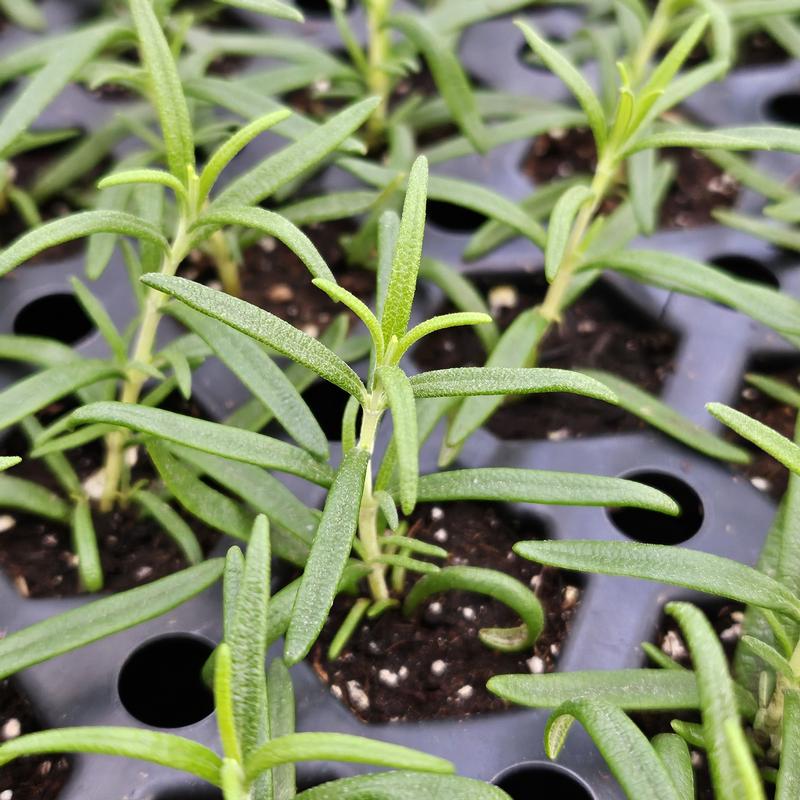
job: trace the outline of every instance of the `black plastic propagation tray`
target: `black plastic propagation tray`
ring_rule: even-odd
[[[305,663],[294,668],[299,730],[355,733],[415,747],[453,760],[460,774],[489,781],[499,777],[516,798],[582,798],[621,800],[624,796],[588,737],[576,725],[556,766],[545,759],[542,738],[548,712],[522,709],[459,720],[369,725],[358,722]],[[461,467],[509,466],[627,476],[656,471],[692,486],[705,510],[701,527],[684,545],[754,564],[774,513],[773,503],[744,478],[652,431],[588,440],[505,442],[482,430],[472,437],[458,462]],[[167,615],[19,674],[16,679],[47,725],[146,725],[129,712],[120,697],[121,676],[128,707],[143,702],[141,717],[147,718],[147,692],[153,669],[185,670],[221,637],[221,604],[218,586]],[[681,336],[673,373],[667,380],[662,399],[700,425],[718,430],[703,405],[710,400],[734,403],[745,371],[754,356],[791,356],[793,350],[772,332],[740,315],[698,299],[674,295],[609,276],[605,279],[634,306]],[[655,637],[666,601],[697,597],[682,590],[644,582],[587,575],[576,618],[557,665],[561,671],[634,667],[644,664],[640,643]],[[95,756],[74,756],[72,774],[59,800],[182,800],[220,797],[213,789],[172,770],[132,761]],[[767,120],[772,98],[794,95],[800,108],[800,64],[741,69],[686,103],[691,113],[710,125],[758,123]],[[462,38],[462,57],[471,73],[489,87],[555,99],[566,98],[559,81],[521,63],[522,36],[506,18],[475,26]],[[4,279],[0,288],[0,333],[11,333],[24,313],[45,325],[37,332],[47,336],[75,314],[68,277],[82,274],[82,258],[78,256],[62,261],[20,268]],[[792,257],[735,231],[713,226],[690,231],[660,233],[639,244],[711,262],[725,256],[747,256],[772,272],[784,290],[800,297],[800,269]],[[541,268],[541,255],[530,244],[517,239],[478,263],[465,265],[460,256],[469,235],[429,225],[425,251],[465,271],[533,271]],[[499,147],[486,157],[469,156],[436,168],[476,180],[515,200],[533,188],[519,167],[527,141]],[[626,539],[602,508],[536,507],[553,538]],[[37,128],[78,124],[88,131],[124,107],[72,86],[44,113]],[[0,574],[0,630],[11,632],[88,601],[22,599],[4,576]],[[244,398],[243,388],[217,363],[199,369],[194,383],[198,402],[218,419]],[[103,297],[116,320],[124,322],[132,313],[121,264],[114,260],[94,290]],[[185,713],[195,721],[174,731],[218,749],[215,719],[202,702]],[[530,15],[545,32],[568,37],[581,21],[573,11],[553,10]],[[337,38],[331,24],[313,15],[303,28],[274,24],[274,30],[307,37],[329,48]],[[317,764],[298,767],[303,786],[359,772],[358,765]],[[43,6],[53,26],[66,29],[85,12],[84,4],[49,0]],[[797,160],[767,154],[757,158],[781,177],[799,168]],[[439,291],[425,285],[419,295],[418,313],[430,313],[443,302]],[[296,480],[286,481],[310,506],[321,503],[322,491]],[[439,434],[435,434],[422,453],[422,472],[435,471]],[[0,50],[9,52],[28,36],[8,27],[0,36]],[[101,353],[104,346],[95,332],[75,342],[84,353]],[[737,207],[757,211],[758,197],[743,191]],[[19,374],[14,366],[2,366],[0,381],[3,385]],[[43,301],[58,312],[30,314]],[[174,336],[177,328],[166,319],[161,335]],[[322,185],[336,185],[341,179],[331,171]],[[245,14],[246,25],[262,24],[257,17]]]

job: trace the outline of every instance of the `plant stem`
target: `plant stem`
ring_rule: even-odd
[[[380,141],[384,133],[391,89],[391,80],[385,66],[391,54],[391,43],[390,34],[385,26],[394,0],[366,0],[366,5],[368,40],[368,66],[367,81],[369,91],[381,98],[381,102],[367,121],[367,136],[371,147]]]
[[[635,85],[642,79],[648,65],[662,43],[664,38],[668,32],[672,14],[672,8],[673,0],[662,0],[658,4],[651,19],[651,23],[647,28],[632,61],[632,76]]]
[[[236,261],[232,256],[230,248],[222,230],[218,230],[209,238],[209,249],[217,270],[224,292],[235,297],[240,297],[242,292],[239,267]]]
[[[386,566],[375,561],[381,554],[377,526],[379,506],[373,494],[373,480],[370,466],[367,471],[359,514],[358,535],[365,552],[366,560],[370,563],[371,571],[367,577],[373,599],[377,602],[390,598],[385,576]],[[367,403],[362,407],[363,415],[358,447],[366,450],[373,455],[378,425],[383,414],[384,392],[373,391]]]
[[[114,431],[106,437],[106,455],[104,469],[105,476],[103,492],[99,503],[101,511],[107,512],[111,510],[119,495],[124,466],[124,450],[130,435],[127,431]],[[147,365],[151,363],[162,307],[168,298],[166,294],[150,288],[146,295],[144,310],[131,360],[136,363]],[[162,260],[160,274],[173,275],[188,253],[190,239],[188,234],[189,220],[182,214],[172,245]],[[128,372],[119,394],[119,401],[125,403],[137,403],[147,378],[147,374],[133,366]]]

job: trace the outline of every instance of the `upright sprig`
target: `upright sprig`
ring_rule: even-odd
[[[410,614],[429,595],[452,587],[494,596],[517,610],[523,622],[519,628],[481,631],[481,637],[489,646],[508,650],[527,648],[542,631],[543,617],[538,600],[528,588],[506,575],[482,568],[440,567],[423,557],[442,559],[447,551],[409,539],[397,513],[410,514],[418,501],[470,499],[592,505],[639,506],[676,515],[679,507],[666,496],[642,484],[606,477],[511,469],[477,469],[419,476],[418,450],[455,397],[568,390],[614,403],[616,397],[600,381],[564,370],[471,368],[435,371],[409,377],[401,367],[401,358],[409,346],[429,333],[449,326],[486,323],[486,315],[458,313],[435,317],[408,330],[420,261],[425,220],[427,163],[420,157],[410,171],[402,219],[390,213],[382,219],[376,305],[377,313],[328,278],[315,278],[316,285],[347,306],[364,322],[372,341],[371,369],[366,383],[340,358],[320,342],[264,310],[181,278],[154,274],[143,276],[143,283],[285,355],[351,395],[343,420],[344,457],[331,481],[322,470],[316,481],[330,486],[294,599],[287,629],[286,658],[291,664],[304,658],[319,635],[339,589],[353,584],[353,575],[345,581],[348,564],[353,563],[357,577],[366,575],[370,596],[357,603],[331,653],[336,656],[364,614],[379,615],[401,602],[407,571],[425,575],[405,598],[404,611]],[[253,463],[253,452],[244,448],[243,431],[220,430],[213,445],[183,437],[186,446]],[[374,476],[379,427],[386,412],[391,411],[394,436]],[[125,423],[136,430],[153,430],[143,409]],[[74,421],[94,422],[103,417],[91,413],[72,416]],[[387,582],[387,569],[392,568],[392,591]],[[357,411],[361,411],[360,431],[356,432]],[[254,446],[261,437],[248,433]]]

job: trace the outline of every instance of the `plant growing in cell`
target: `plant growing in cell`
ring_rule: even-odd
[[[513,629],[483,629],[481,639],[491,647],[509,651],[528,647],[542,630],[542,610],[532,591],[511,577],[484,568],[440,567],[425,558],[441,559],[447,552],[404,535],[398,510],[409,516],[418,501],[476,500],[589,505],[636,506],[676,515],[679,507],[662,493],[638,483],[598,476],[496,468],[419,475],[419,449],[456,397],[565,390],[614,402],[614,394],[596,380],[561,370],[470,368],[429,372],[409,377],[399,365],[405,350],[428,333],[448,326],[482,324],[487,317],[463,312],[431,319],[408,329],[421,254],[425,215],[426,161],[420,157],[411,171],[402,219],[389,212],[382,218],[376,308],[374,312],[328,277],[314,278],[316,286],[346,305],[364,322],[371,339],[371,369],[366,383],[338,356],[318,341],[280,319],[241,300],[176,276],[149,274],[141,278],[148,287],[179,299],[174,312],[187,326],[200,330],[211,320],[232,335],[240,348],[252,340],[278,351],[351,395],[342,422],[344,456],[338,469],[293,450],[283,450],[281,462],[264,457],[277,446],[265,436],[244,430],[185,418],[171,412],[123,403],[92,403],[71,413],[60,427],[122,425],[162,440],[155,447],[174,448],[183,456],[204,452],[224,459],[293,472],[328,488],[327,499],[312,536],[303,540],[308,553],[302,578],[292,590],[294,598],[286,635],[286,659],[296,663],[308,653],[324,624],[349,564],[366,580],[366,592],[335,638],[334,656],[364,615],[377,616],[402,602],[408,613],[432,593],[455,587],[496,597],[518,612],[523,624]],[[378,466],[379,429],[387,411],[391,412],[394,434]],[[403,597],[404,573],[424,574]]]
[[[165,170],[139,166],[109,175],[99,185],[111,188],[136,186],[138,214],[102,208],[71,215],[45,224],[18,239],[0,254],[0,274],[4,274],[43,250],[66,241],[96,235],[107,238],[92,242],[105,251],[112,236],[133,237],[141,242],[138,252],[125,240],[121,244],[139,312],[133,324],[121,332],[99,299],[79,279],[72,280],[75,295],[109,347],[110,357],[90,360],[56,341],[34,337],[4,336],[0,342],[0,355],[44,368],[0,393],[0,429],[19,423],[29,439],[36,442],[33,453],[51,472],[65,500],[21,477],[3,476],[2,505],[43,516],[71,526],[82,582],[87,589],[98,590],[103,583],[92,513],[95,503],[100,513],[131,504],[152,517],[173,537],[191,563],[202,557],[195,533],[162,495],[130,475],[136,444],[124,429],[102,423],[47,443],[62,428],[58,420],[45,435],[34,415],[60,399],[75,395],[81,404],[117,396],[123,405],[159,406],[177,387],[185,398],[191,394],[191,369],[215,351],[252,390],[258,399],[304,448],[321,457],[327,453],[327,440],[293,384],[263,351],[243,355],[210,328],[161,346],[156,342],[164,298],[160,292],[142,289],[138,276],[150,271],[171,276],[193,249],[220,237],[225,226],[244,225],[287,242],[316,276],[331,279],[330,272],[309,240],[296,227],[275,213],[249,206],[310,167],[352,133],[375,106],[370,100],[347,109],[294,145],[266,159],[211,199],[213,187],[226,165],[251,140],[287,115],[282,111],[264,116],[232,135],[215,151],[201,170],[196,166],[194,131],[171,52],[149,2],[132,0],[130,5],[153,100],[161,124]],[[226,532],[246,539],[252,519],[229,502],[222,513],[209,488],[199,484],[153,446],[149,454],[172,495],[184,497],[184,508]],[[316,480],[327,473],[314,458],[298,448],[266,438],[270,455],[262,466],[279,467],[290,453],[296,455],[289,469]],[[103,438],[102,466],[89,482],[77,474],[65,453]],[[344,332],[339,324],[328,335],[341,344]]]
[[[648,642],[642,646],[657,668],[538,676],[506,675],[491,679],[489,689],[510,701],[529,706],[556,708],[545,735],[548,755],[556,757],[575,718],[586,727],[630,798],[658,797],[685,800],[696,797],[689,747],[706,752],[716,798],[766,798],[768,784],[774,784],[775,800],[794,798],[800,786],[800,768],[798,764],[800,719],[798,620],[800,612],[796,565],[798,556],[798,501],[800,497],[800,445],[736,410],[714,402],[707,407],[714,416],[791,469],[790,483],[755,569],[715,555],[668,546],[589,541],[519,543],[514,549],[526,558],[564,568],[632,577],[681,586],[745,604],[742,634],[731,665],[710,622],[698,607],[682,602],[668,604],[665,611],[679,623],[692,657],[693,669],[687,669]],[[626,713],[644,711],[676,712],[689,709],[700,710],[701,724],[673,720],[673,733],[660,733],[650,742]],[[778,396],[800,408],[796,391],[777,383],[769,388]]]
[[[153,730],[119,727],[61,728],[25,735],[0,746],[0,765],[27,755],[55,752],[83,752],[145,760],[189,773],[221,789],[225,800],[264,800],[271,797],[312,799],[332,795],[341,798],[376,796],[402,800],[440,792],[482,800],[501,800],[508,796],[496,787],[452,775],[453,767],[448,761],[407,748],[361,737],[335,733],[295,733],[294,695],[290,675],[283,661],[275,658],[266,671],[264,665],[269,641],[275,638],[275,613],[269,596],[270,576],[270,539],[267,519],[262,516],[256,520],[245,559],[237,546],[228,551],[223,574],[224,608],[224,639],[213,655],[213,683],[215,708],[223,755],[189,739]],[[348,778],[298,793],[294,764],[310,760],[328,760],[369,764],[400,770]],[[217,577],[221,568],[209,562],[196,569],[214,568]],[[152,592],[153,586],[133,591]],[[179,575],[164,580],[173,582]]]

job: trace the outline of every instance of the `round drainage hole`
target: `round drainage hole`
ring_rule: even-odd
[[[38,298],[29,303],[18,312],[13,322],[13,332],[18,335],[37,336],[55,339],[66,344],[74,344],[92,332],[94,328],[93,324],[73,295],[68,293],[59,293]]]
[[[533,798],[557,798],[561,800],[594,800],[594,796],[583,781],[571,772],[559,766],[545,763],[530,763],[517,765],[506,770],[497,777],[493,782],[514,800],[533,800]]]
[[[726,272],[735,278],[761,284],[776,289],[780,288],[779,280],[772,271],[757,260],[746,256],[736,255],[724,255],[713,259],[710,264]]]
[[[463,207],[443,201],[429,200],[427,204],[426,219],[436,226],[447,231],[460,232],[473,232],[488,220],[484,215]]]
[[[118,683],[119,696],[126,710],[139,721],[155,727],[174,728],[190,725],[203,719],[213,711],[213,695],[202,680],[201,671],[213,648],[210,643],[190,635],[172,635],[157,638],[146,642],[130,655],[121,670]]]
[[[789,92],[777,95],[769,99],[766,105],[765,110],[768,117],[773,120],[787,124],[796,125],[800,125],[800,93],[794,92]]]
[[[609,510],[609,517],[617,529],[630,538],[640,542],[669,545],[681,543],[688,540],[698,532],[703,522],[704,512],[702,501],[694,489],[681,479],[665,473],[644,471],[623,476],[627,479],[641,483],[659,490],[673,498],[681,508],[680,516],[674,517],[652,511],[635,508],[618,508]]]

